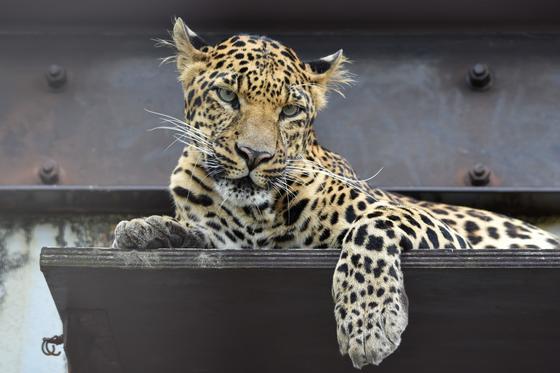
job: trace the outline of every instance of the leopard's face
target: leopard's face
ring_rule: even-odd
[[[177,61],[185,99],[185,122],[191,142],[201,153],[201,164],[215,181],[216,190],[231,203],[242,204],[260,204],[271,201],[276,190],[281,188],[287,165],[292,161],[304,157],[312,136],[312,124],[319,108],[324,105],[328,76],[334,72],[333,65],[343,63],[343,55],[339,52],[317,62],[303,63],[293,50],[277,42],[264,37],[245,35],[234,36],[216,45],[208,45],[178,19],[174,29],[174,42],[178,52]]]

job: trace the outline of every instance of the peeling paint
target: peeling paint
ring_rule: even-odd
[[[14,215],[0,214],[0,373],[63,373],[67,371],[64,354],[58,357],[46,357],[40,352],[41,338],[62,333],[62,326],[59,316],[43,276],[39,269],[39,257],[41,248],[45,246],[71,246],[76,247],[109,246],[112,241],[114,227],[121,219],[130,219],[130,216],[114,215]]]

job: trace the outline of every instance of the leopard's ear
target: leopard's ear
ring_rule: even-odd
[[[208,57],[208,53],[210,46],[199,36],[187,26],[185,24],[181,18],[176,18],[173,30],[173,42],[177,52],[176,61],[179,72],[181,72],[194,63],[205,61]]]
[[[341,94],[342,87],[353,82],[352,76],[345,67],[345,64],[351,62],[344,56],[342,48],[336,52],[325,57],[305,63],[308,74],[311,81],[314,85],[314,95],[319,109],[326,105],[326,94],[329,90],[333,90]]]

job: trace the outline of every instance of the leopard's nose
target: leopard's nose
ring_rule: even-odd
[[[250,171],[255,168],[260,164],[265,162],[273,158],[274,153],[267,151],[257,150],[247,146],[237,143],[235,146],[236,151],[245,161],[249,170]]]

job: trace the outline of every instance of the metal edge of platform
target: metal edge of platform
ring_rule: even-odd
[[[41,250],[40,264],[42,272],[54,267],[97,268],[108,268],[132,270],[193,269],[287,269],[334,268],[339,257],[340,250],[335,249],[314,250],[308,249],[273,250],[183,249],[161,249],[147,252],[139,251],[125,251],[103,248],[66,248],[46,247]],[[486,268],[560,268],[560,250],[418,250],[402,254],[402,268],[455,268],[459,269]]]
[[[163,186],[88,186],[84,185],[42,186],[15,185],[11,186],[0,186],[0,208],[3,212],[10,213],[133,213],[138,214],[161,213],[168,214],[172,213],[172,203],[168,188]],[[560,188],[516,188],[448,187],[444,188],[426,187],[394,187],[382,189],[387,191],[407,195],[421,200],[469,206],[507,213],[510,212],[523,213],[523,215],[536,216],[560,214]]]

